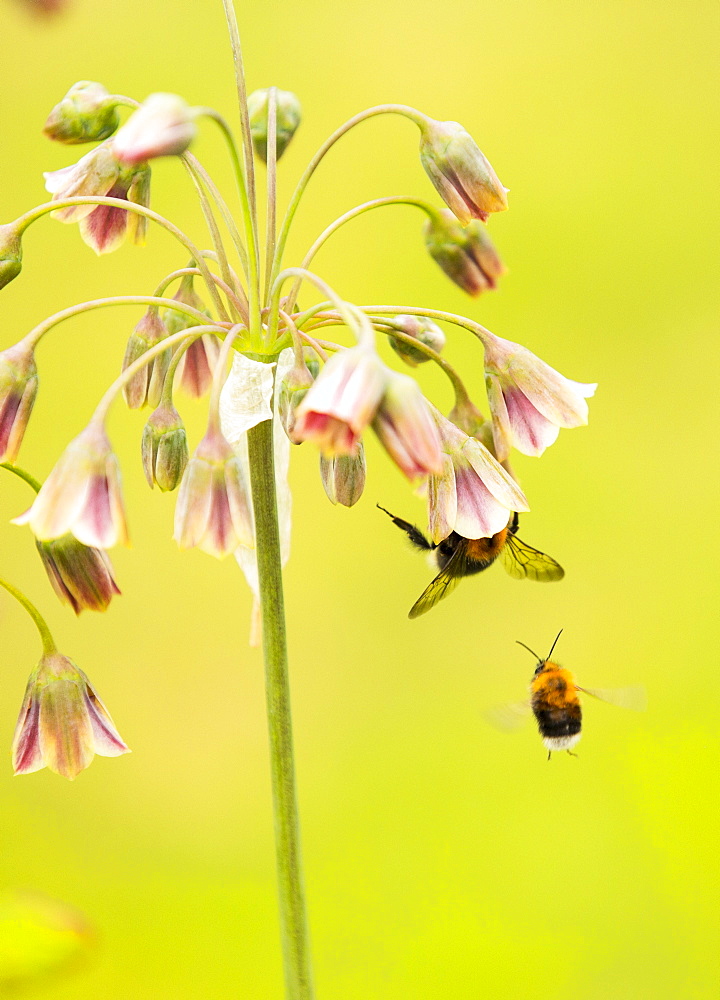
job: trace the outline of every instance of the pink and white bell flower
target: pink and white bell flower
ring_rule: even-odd
[[[438,411],[434,412],[444,451],[442,474],[429,476],[427,490],[429,531],[434,542],[439,543],[453,531],[466,538],[491,537],[507,526],[511,511],[526,512],[529,508],[526,497],[518,485],[481,442],[465,434]]]
[[[185,152],[195,137],[197,129],[195,123],[196,113],[179,95],[159,92],[150,95],[113,137],[113,149],[119,161],[127,165],[134,165],[159,156],[179,155]]]
[[[496,455],[501,462],[506,459],[512,445],[525,455],[538,456],[557,439],[560,428],[569,428],[588,424],[588,406],[586,399],[594,395],[597,385],[577,382],[563,376],[522,346],[490,334],[484,335],[486,383],[490,408],[493,420],[493,436]]]
[[[144,163],[129,167],[119,162],[110,139],[82,157],[76,164],[44,174],[47,189],[55,201],[73,197],[111,197],[148,207],[150,190],[150,168]],[[137,244],[144,244],[148,220],[134,212],[114,206],[98,205],[74,205],[59,210],[53,215],[63,223],[79,222],[82,240],[99,254],[113,252],[128,238]]]
[[[415,381],[411,377],[388,370],[387,384],[372,424],[373,429],[386,450],[400,470],[412,482],[430,474],[441,474],[443,470],[443,459],[440,435],[429,404]]]

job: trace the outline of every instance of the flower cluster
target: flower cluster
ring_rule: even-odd
[[[79,81],[52,110],[44,130],[50,139],[69,145],[97,143],[73,165],[44,175],[53,200],[0,227],[0,288],[20,275],[24,229],[44,215],[79,225],[81,238],[99,254],[111,253],[127,238],[142,244],[151,223],[166,228],[181,246],[182,257],[141,301],[147,308],[128,338],[120,376],[104,394],[90,422],[67,447],[28,510],[14,521],[31,527],[53,590],[75,611],[104,610],[119,591],[105,550],[129,539],[118,463],[104,426],[110,404],[121,394],[130,409],[152,408],[140,441],[142,464],[150,487],[178,492],[174,536],[181,549],[194,547],[220,558],[235,553],[258,599],[260,595],[255,547],[262,544],[254,500],[270,462],[277,493],[283,562],[288,554],[290,504],[286,476],[291,445],[311,441],[319,448],[321,481],[330,502],[352,507],[362,497],[366,473],[365,434],[371,430],[398,469],[427,499],[429,528],[434,545],[454,534],[467,539],[491,538],[504,530],[515,513],[528,510],[528,501],[507,464],[512,446],[527,455],[540,455],[563,428],[587,422],[587,399],[596,388],[564,378],[525,348],[492,334],[476,322],[426,307],[369,307],[347,302],[308,268],[316,249],[340,226],[364,210],[393,202],[415,204],[427,214],[424,243],[431,258],[455,284],[472,297],[493,290],[506,269],[484,226],[491,214],[507,209],[507,190],[468,132],[457,123],[437,121],[411,108],[388,104],[387,113],[403,113],[420,128],[420,162],[446,207],[405,199],[382,199],[347,213],[323,233],[298,267],[284,265],[288,230],[319,156],[305,175],[260,275],[263,255],[257,241],[253,156],[273,172],[300,124],[300,104],[295,95],[272,88],[252,93],[244,108],[242,149],[221,116],[172,94],[154,93],[141,104],[90,81]],[[30,678],[12,753],[18,774],[46,766],[72,779],[98,753],[112,756],[128,751],[86,677],[66,658],[48,651]],[[39,387],[34,348],[63,318],[98,306],[97,300],[64,311],[0,353],[0,460],[13,468]],[[213,248],[208,252],[150,208],[151,160],[163,156],[180,158],[198,194]],[[203,118],[220,125],[232,149],[245,219],[238,226],[208,173],[189,150]],[[440,327],[460,326],[482,345],[490,416],[485,421],[445,352],[448,332]],[[391,368],[378,347],[385,341],[408,368],[437,364],[451,381],[456,403],[447,417],[427,399],[414,377]],[[192,454],[174,395],[178,389],[197,399],[209,394],[207,430]],[[275,443],[259,460],[249,443],[252,430],[273,419]],[[303,311],[296,303],[302,282],[319,289],[321,301]],[[323,339],[332,328],[342,328],[351,343]],[[221,217],[236,253],[229,253],[217,219]],[[336,133],[327,148],[363,117],[361,113]]]

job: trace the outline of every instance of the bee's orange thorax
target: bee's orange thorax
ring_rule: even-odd
[[[534,701],[540,701],[551,707],[560,709],[575,704],[579,703],[578,692],[571,673],[550,661],[546,661],[543,670],[534,676],[531,683],[531,694]]]
[[[466,551],[468,559],[479,562],[489,562],[495,559],[499,554],[505,544],[507,535],[507,528],[505,528],[489,538],[469,539],[467,543],[467,547]]]

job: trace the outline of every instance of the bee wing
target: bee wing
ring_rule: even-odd
[[[587,688],[576,685],[579,691],[612,705],[636,711],[644,711],[647,707],[647,695],[644,686],[632,686],[607,689]]]
[[[517,579],[527,579],[543,582],[561,580],[564,576],[564,570],[554,559],[525,543],[515,535],[508,534],[506,543],[500,553],[503,566],[510,576]]]
[[[516,732],[525,725],[531,713],[531,706],[528,700],[505,704],[483,711],[483,716],[488,723],[495,728],[504,732]]]
[[[456,550],[444,568],[431,582],[423,592],[410,610],[408,617],[412,619],[416,618],[427,612],[448,595],[458,584],[463,575],[466,564],[466,547],[461,544]]]

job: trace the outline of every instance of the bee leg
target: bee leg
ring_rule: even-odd
[[[573,752],[569,750],[565,751],[570,755],[576,758],[578,757],[578,754]]]
[[[550,761],[551,757],[552,751],[548,751],[548,755],[547,760]]]
[[[405,532],[413,545],[422,550],[434,550],[437,546],[428,540],[422,532],[418,528],[406,521],[393,515],[378,504],[376,506],[390,517],[395,525]]]

